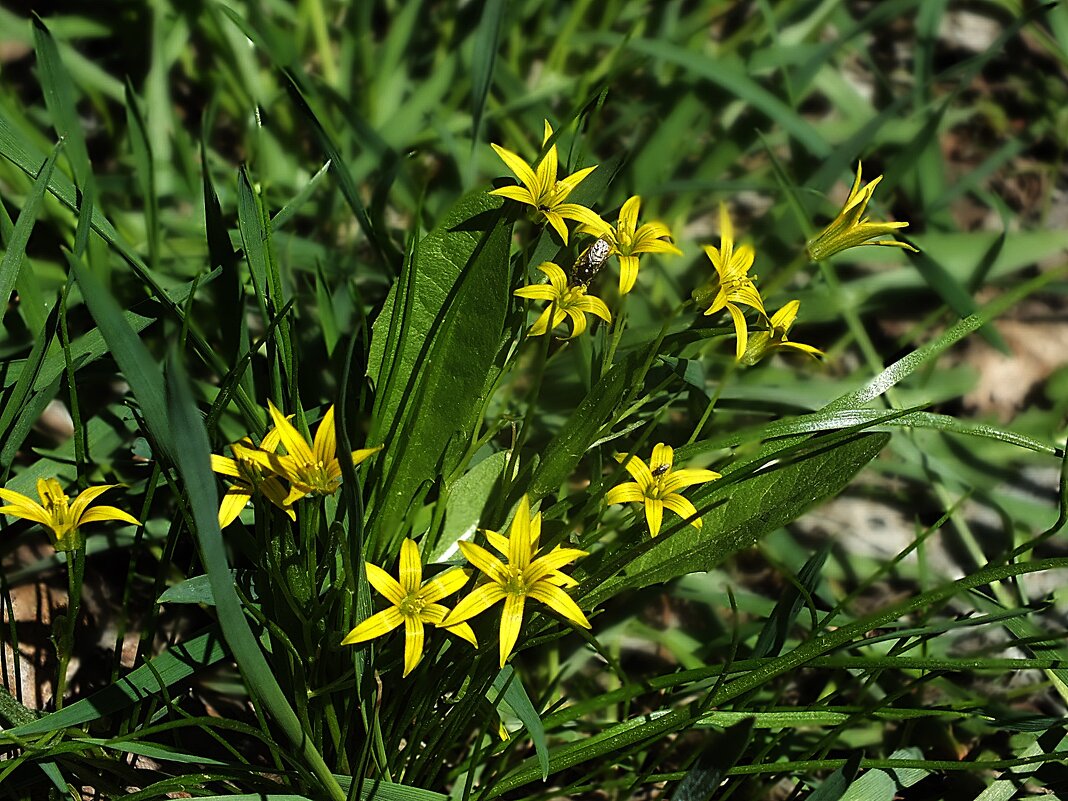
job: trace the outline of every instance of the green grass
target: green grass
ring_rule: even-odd
[[[998,800],[1064,791],[1068,653],[1064,650],[1065,368],[1038,372],[1021,410],[973,410],[986,352],[1026,361],[1028,342],[1055,341],[1068,279],[1058,178],[1064,167],[1068,9],[1059,3],[794,0],[570,3],[266,2],[128,3],[104,11],[69,3],[42,20],[0,8],[0,486],[33,496],[36,479],[56,475],[71,496],[93,484],[123,483],[107,497],[144,525],[91,525],[83,552],[52,554],[40,525],[0,516],[3,679],[0,786],[10,797],[227,797],[431,799],[669,798],[966,799]],[[590,552],[565,568],[589,632],[530,600],[511,664],[498,668],[499,605],[471,621],[480,649],[429,627],[422,663],[402,679],[404,636],[397,632],[352,648],[339,640],[386,602],[367,580],[366,560],[396,575],[401,540],[415,538],[427,565],[462,565],[456,542],[505,533],[524,494],[543,514],[542,542]],[[590,286],[614,315],[572,341],[525,334],[542,302],[513,298],[548,259],[567,269],[590,240],[573,232],[568,245],[486,190],[512,182],[489,142],[538,160],[544,119],[553,123],[562,174],[599,165],[569,198],[612,220],[630,195],[642,195],[641,220],[666,223],[683,255],[643,255],[636,290],[620,298],[614,258]],[[269,400],[308,436],[333,404],[338,452],[385,446],[358,467],[342,458],[339,492],[295,501],[295,522],[260,498],[220,531],[220,483],[208,456],[270,429]],[[801,313],[789,336],[826,352],[822,362],[794,353],[739,366],[730,316],[703,316],[721,203],[728,203],[739,242],[752,244],[768,314],[796,297]],[[604,494],[627,477],[615,454],[646,456],[658,441],[674,445],[676,465],[715,469],[723,478],[685,491],[703,523],[699,530],[669,513],[656,540],[636,504],[605,506]],[[867,214],[910,223],[901,233],[921,251],[860,247],[813,265],[804,243],[837,213],[859,160],[868,179],[884,174]],[[78,619],[28,627],[25,592],[44,582],[67,592],[68,560]],[[77,659],[63,703],[35,710],[33,682],[57,686],[56,649]],[[971,46],[950,36],[966,11],[992,23],[991,36]],[[860,509],[859,530],[832,537],[823,510]],[[38,423],[56,401],[70,414],[71,432],[57,436]],[[33,651],[47,657],[27,681],[21,674]]]

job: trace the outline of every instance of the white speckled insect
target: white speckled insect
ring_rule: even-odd
[[[571,284],[586,286],[590,283],[610,256],[612,247],[608,241],[599,237],[578,256],[571,270]]]

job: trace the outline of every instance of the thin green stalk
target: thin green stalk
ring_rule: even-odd
[[[67,675],[73,647],[74,633],[80,608],[85,564],[85,546],[82,540],[74,550],[67,551],[68,579],[68,605],[62,633],[57,643],[58,657],[58,668],[55,695],[55,708],[58,712],[62,707],[67,685]]]

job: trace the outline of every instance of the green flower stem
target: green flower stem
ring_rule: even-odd
[[[718,384],[705,410],[686,443],[686,445],[690,445],[694,443],[700,435],[709,419],[724,389],[736,372],[740,363],[735,359],[731,359],[728,368]]]
[[[543,336],[543,341],[539,343],[538,351],[529,392],[527,396],[527,405],[518,435],[506,464],[502,480],[502,491],[498,497],[500,506],[504,505],[510,493],[513,475],[519,455],[526,440],[529,436],[531,425],[542,385],[552,337],[551,325],[556,311],[555,300],[549,307],[549,327]],[[507,513],[507,509],[498,507],[496,517],[500,520]],[[529,335],[524,335],[524,342],[529,340]]]
[[[55,696],[55,710],[62,709],[67,683],[67,674],[72,653],[75,627],[80,608],[84,575],[85,549],[83,540],[75,550],[67,551],[68,579],[68,605],[63,631],[57,643],[58,669]]]

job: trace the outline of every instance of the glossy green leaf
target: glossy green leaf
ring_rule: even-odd
[[[445,520],[441,535],[434,547],[430,561],[439,560],[458,540],[468,538],[473,534],[481,519],[483,511],[499,481],[508,461],[508,451],[499,451],[482,460],[456,481],[449,489]]]
[[[396,528],[427,481],[452,471],[469,444],[485,400],[487,378],[499,349],[510,301],[509,253],[512,223],[481,193],[468,197],[446,219],[446,224],[425,239],[418,250],[414,281],[408,287],[414,295],[394,360],[394,374],[384,391],[404,390],[391,408],[388,399],[375,428],[388,431],[383,462],[385,493],[376,512],[382,528],[396,541]],[[378,320],[374,336],[382,337],[389,321]],[[392,407],[396,414],[384,430]],[[486,210],[474,213],[470,204]]]
[[[506,665],[494,679],[489,699],[493,703],[503,701],[524,724],[535,746],[537,757],[542,768],[543,778],[547,778],[549,769],[548,752],[544,728],[541,719],[533,705],[519,676],[510,665]]]

